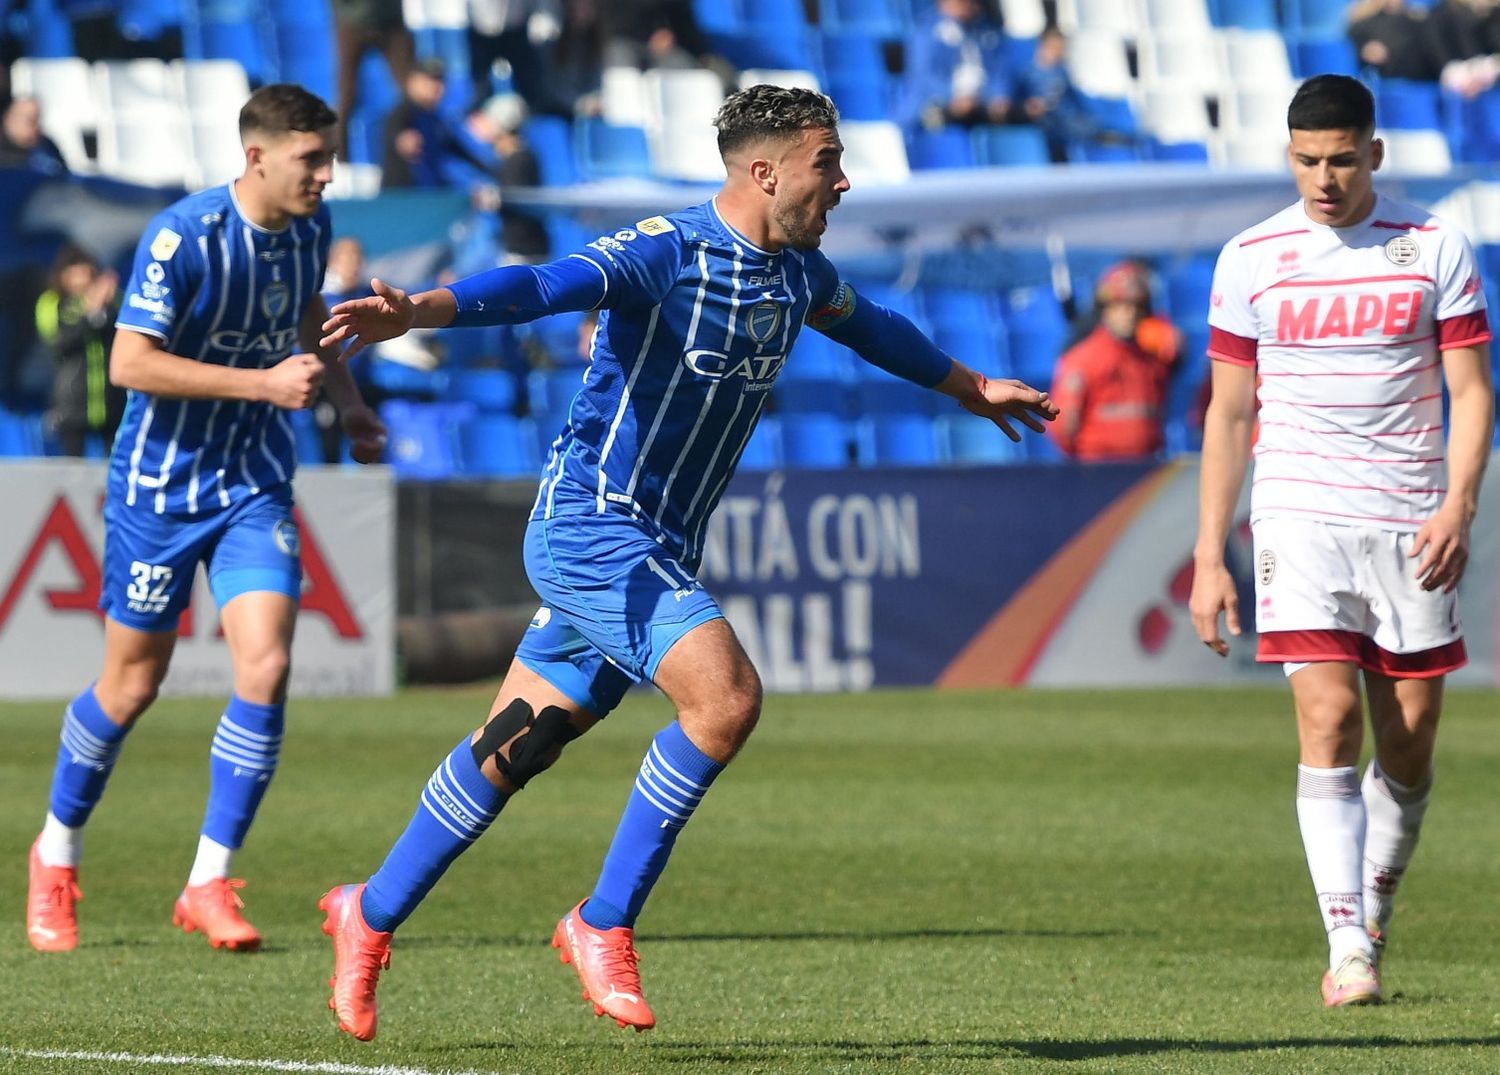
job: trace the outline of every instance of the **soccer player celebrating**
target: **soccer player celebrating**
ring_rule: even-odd
[[[1191,613],[1199,638],[1221,656],[1229,651],[1218,620],[1223,611],[1230,636],[1241,632],[1235,585],[1224,563],[1225,544],[1258,422],[1251,501],[1259,661],[1282,662],[1292,688],[1300,745],[1295,805],[1330,950],[1321,996],[1328,1007],[1381,1001],[1380,967],[1397,887],[1414,851],[1433,785],[1432,761],[1445,675],[1467,660],[1456,604],[1494,421],[1485,301],[1469,240],[1426,210],[1377,194],[1371,178],[1383,161],[1370,92],[1354,78],[1323,74],[1303,82],[1289,106],[1289,160],[1301,201],[1232,238],[1219,257],[1211,303],[1212,398],[1205,424]],[[1361,674],[1375,749],[1362,781],[1357,768],[1363,731]],[[1452,399],[1445,468],[1443,390]]]
[[[715,120],[728,177],[718,195],[704,204],[619,229],[566,258],[538,267],[501,267],[412,297],[374,280],[375,296],[335,305],[324,342],[356,348],[420,327],[524,322],[549,313],[601,309],[588,372],[545,468],[523,547],[528,575],[543,601],[482,727],[462,739],[431,776],[410,824],[367,883],[333,888],[321,902],[336,958],[332,1001],[342,1029],[365,1041],[377,1033],[375,990],[396,927],[408,917],[453,860],[493,822],[510,797],[557,760],[564,747],[616,707],[632,682],[649,679],[673,702],[677,718],[656,736],[642,764],[594,891],[560,920],[552,942],[575,968],[597,1013],[643,1031],[656,1021],[642,993],[632,927],[694,808],[749,736],[761,711],[761,681],[722,613],[696,576],[707,524],[804,322],[885,369],[946,394],[1017,441],[1016,422],[1037,431],[1057,413],[1047,395],[1017,382],[989,380],[937,350],[906,318],[856,296],[818,248],[830,212],[847,189],[834,104],[818,92],[758,85],[726,99]]]
[[[322,386],[339,408],[357,460],[377,459],[385,438],[380,420],[366,407],[335,350],[319,351],[319,328],[328,313],[319,293],[330,239],[329,215],[321,196],[332,175],[334,114],[321,100],[296,85],[266,85],[249,98],[238,118],[247,165],[241,178],[175,202],[152,221],[138,248],[111,356],[111,377],[129,391],[126,413],[111,453],[104,510],[106,535],[101,605],[106,614],[104,662],[99,678],[67,706],[46,822],[30,853],[27,929],[32,946],[47,952],[77,946],[76,900],[84,824],[99,800],[128,730],[154,700],[168,665],[199,562],[205,564],[233,665],[233,693],[219,721],[210,752],[210,793],[196,857],[172,918],[187,932],[202,931],[215,948],[254,950],[262,938],[243,917],[230,867],[277,765],[301,572],[291,486],[295,462],[294,438],[286,411],[310,406]]]

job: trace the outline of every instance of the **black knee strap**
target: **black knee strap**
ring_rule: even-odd
[[[517,698],[487,723],[480,736],[471,747],[476,764],[482,765],[486,759],[493,758],[497,768],[505,780],[517,788],[523,788],[530,779],[550,766],[556,760],[552,753],[582,735],[569,721],[568,711],[551,705],[535,715],[529,703]],[[508,752],[503,750],[509,744]]]

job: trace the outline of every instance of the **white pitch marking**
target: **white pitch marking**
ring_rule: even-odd
[[[20,1049],[0,1046],[0,1054],[39,1060],[66,1060],[146,1066],[189,1066],[301,1073],[316,1075],[493,1075],[493,1073],[385,1065],[373,1066],[326,1062],[234,1058],[222,1056],[201,1056]]]

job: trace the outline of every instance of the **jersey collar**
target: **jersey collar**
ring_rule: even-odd
[[[717,197],[710,200],[709,206],[714,216],[722,228],[735,240],[767,258],[774,258],[779,256],[779,252],[772,252],[759,247],[726,221],[721,214],[717,205]]]

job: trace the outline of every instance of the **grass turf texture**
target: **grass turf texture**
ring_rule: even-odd
[[[756,737],[699,809],[640,924],[643,977],[660,1026],[642,1037],[595,1018],[547,942],[556,919],[589,890],[646,743],[670,713],[659,697],[637,696],[517,799],[399,932],[381,990],[381,1036],[368,1046],[341,1037],[325,1004],[332,957],[314,903],[327,886],[366,878],[405,822],[432,767],[485,712],[486,691],[416,691],[382,701],[295,701],[279,774],[238,866],[250,917],[268,937],[260,955],[220,954],[169,926],[201,820],[214,703],[162,700],[134,734],[88,833],[80,950],[46,957],[27,947],[22,926],[26,851],[43,814],[59,724],[57,704],[7,704],[0,764],[0,901],[13,923],[0,936],[0,1072],[222,1071],[26,1056],[17,1051],[102,1051],[508,1073],[801,1072],[1471,1072],[1494,1069],[1500,1038],[1500,986],[1492,902],[1500,857],[1500,805],[1493,793],[1500,743],[1494,694],[1453,692],[1440,745],[1438,793],[1392,934],[1385,1008],[1324,1012],[1316,995],[1324,947],[1292,807],[1295,750],[1289,698],[1281,691],[926,693],[771,698]]]

